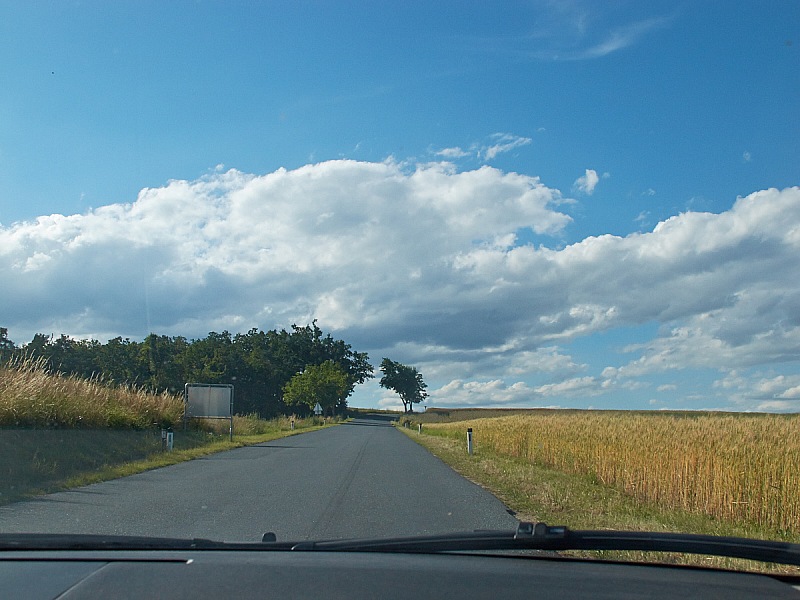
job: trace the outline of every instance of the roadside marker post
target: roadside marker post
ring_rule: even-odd
[[[473,455],[473,432],[472,428],[468,428],[467,431],[467,450],[469,455]]]

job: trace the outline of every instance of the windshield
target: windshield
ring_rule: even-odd
[[[531,2],[496,3],[163,2],[3,2],[0,36],[0,465],[0,532],[95,533],[241,540],[376,537],[514,528],[521,519],[585,529],[652,530],[800,541],[800,360],[800,118],[800,6],[795,2]]]

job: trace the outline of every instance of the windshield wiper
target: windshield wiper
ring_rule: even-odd
[[[9,533],[0,533],[0,551],[78,550],[82,551],[109,550],[149,551],[154,550],[170,551],[191,550],[291,550],[299,543],[295,541],[277,542],[275,534],[270,532],[263,535],[261,542],[235,542],[219,541],[202,538],[174,538],[143,536],[88,534]]]
[[[265,550],[424,553],[535,550],[548,551],[579,550],[601,551],[605,550],[669,552],[710,555],[800,566],[800,544],[756,539],[677,533],[587,530],[572,530],[564,526],[549,526],[543,523],[520,522],[515,530],[484,530],[427,536],[368,539],[289,542],[277,542],[274,533],[265,534],[261,542],[224,542],[196,538],[192,539],[72,534],[0,534],[0,551],[17,550],[224,550],[241,550],[252,551]]]
[[[198,538],[190,539],[150,537],[143,536],[107,535],[85,534],[64,534],[19,533],[15,534],[0,534],[0,551],[15,550],[185,550],[208,549],[223,549],[227,547],[227,543]]]
[[[431,536],[368,540],[346,540],[319,542],[302,542],[294,546],[293,550],[426,553],[472,551],[525,550],[557,551],[570,550],[616,550],[688,553],[745,559],[800,566],[800,544],[744,538],[676,533],[588,530],[571,530],[565,526],[549,526],[544,523],[534,523],[521,522],[515,531],[481,531]]]

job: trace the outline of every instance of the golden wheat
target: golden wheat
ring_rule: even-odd
[[[475,446],[569,472],[588,474],[637,498],[664,506],[697,512],[732,521],[748,521],[777,531],[800,532],[800,415],[685,413],[553,412],[424,425],[429,432],[461,437],[467,427],[472,427]]]

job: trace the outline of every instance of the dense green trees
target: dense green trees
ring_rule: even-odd
[[[391,360],[384,357],[379,368],[384,374],[380,381],[380,386],[396,391],[402,400],[405,412],[413,412],[413,404],[422,402],[428,395],[426,391],[427,387],[417,369]]]
[[[8,338],[8,333],[7,328],[0,327],[0,364],[5,360],[11,356],[15,348],[14,342]]]
[[[327,360],[319,365],[310,365],[303,371],[293,376],[284,388],[284,400],[287,405],[301,406],[307,409],[312,409],[318,402],[322,408],[324,414],[331,414],[339,407],[346,407],[346,400],[350,387],[349,377],[338,364],[331,360]]]
[[[87,378],[98,377],[112,384],[141,386],[154,391],[181,392],[185,383],[230,383],[235,385],[235,410],[239,413],[255,412],[267,418],[288,411],[283,391],[297,373],[318,371],[314,368],[331,363],[322,370],[330,376],[332,366],[336,369],[337,397],[329,407],[321,401],[326,408],[342,410],[355,386],[374,375],[366,353],[355,352],[349,344],[323,333],[315,321],[306,326],[293,325],[290,331],[280,330],[263,331],[254,328],[246,333],[233,335],[226,331],[209,333],[207,337],[195,340],[151,334],[141,342],[116,337],[103,344],[95,340],[75,340],[66,336],[55,337],[36,334],[29,344],[18,347],[10,341],[6,328],[0,329],[0,361],[23,355],[44,360],[50,370]],[[293,406],[292,410],[302,409],[302,402]]]

